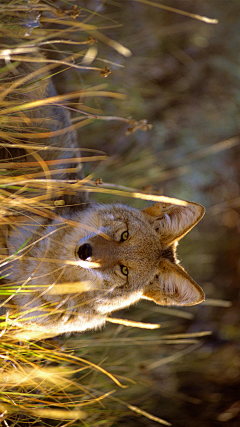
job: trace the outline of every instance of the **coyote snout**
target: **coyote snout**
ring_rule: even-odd
[[[114,310],[128,306],[142,298],[149,299],[160,305],[192,305],[200,303],[204,298],[203,291],[178,263],[176,249],[179,240],[194,227],[204,214],[204,208],[198,204],[186,202],[178,205],[158,203],[141,211],[121,204],[103,205],[95,205],[89,202],[86,192],[79,193],[65,185],[66,180],[84,180],[81,168],[76,168],[80,155],[78,139],[71,122],[68,109],[55,104],[55,98],[47,102],[48,108],[46,109],[44,100],[57,93],[46,68],[40,69],[42,62],[47,61],[37,49],[32,56],[36,60],[34,65],[28,60],[14,63],[9,69],[9,75],[6,79],[8,98],[11,104],[16,102],[20,107],[14,114],[14,137],[20,133],[21,150],[16,152],[11,147],[1,150],[2,157],[12,161],[14,157],[31,162],[40,161],[32,176],[45,176],[54,178],[54,186],[46,180],[46,194],[55,200],[63,199],[65,204],[58,217],[60,207],[53,210],[54,204],[50,204],[51,213],[42,195],[33,198],[34,203],[30,212],[35,212],[33,217],[24,211],[29,205],[27,196],[19,207],[19,213],[24,213],[23,221],[16,225],[12,223],[0,226],[1,271],[0,276],[1,282],[6,289],[1,295],[0,310],[10,315],[7,317],[30,331],[39,331],[53,335],[65,332],[78,331],[95,328],[104,324],[106,316]],[[42,106],[24,110],[24,104],[38,99],[43,99]],[[34,144],[22,144],[25,132],[34,136]],[[11,38],[5,42],[10,48],[17,42]],[[14,199],[24,194],[25,186],[21,191],[17,190]],[[63,180],[58,191],[55,180]],[[25,76],[29,76],[27,92]],[[2,67],[9,66],[2,61]],[[24,77],[16,80],[17,75]],[[7,130],[4,124],[2,131]]]
[[[205,300],[203,291],[179,264],[176,254],[177,242],[195,226],[204,214],[204,208],[200,205],[188,202],[186,206],[158,203],[141,211],[124,205],[101,205],[91,206],[75,214],[76,227],[62,226],[54,222],[38,231],[34,235],[44,234],[41,239],[37,239],[29,251],[12,264],[10,279],[28,285],[30,279],[35,292],[14,295],[11,301],[19,310],[28,327],[38,324],[40,328],[50,328],[53,334],[69,331],[80,331],[99,326],[104,323],[106,317],[111,311],[125,307],[143,298],[149,299],[160,305],[193,305]],[[14,233],[8,237],[9,255],[14,254],[26,239],[24,233],[18,233],[25,240],[15,239]],[[34,319],[34,313],[38,313],[38,317]]]
[[[160,241],[156,234],[155,236],[152,234],[143,238],[136,233],[132,232],[126,230],[121,235],[120,240],[116,240],[113,238],[107,239],[100,234],[81,239],[80,243],[85,242],[80,245],[77,251],[77,257],[86,263],[82,264],[83,268],[97,268],[102,271],[106,271],[110,269],[119,268],[127,275],[129,268],[135,269],[138,268],[146,270],[146,259],[148,263],[152,262],[153,266],[156,266],[161,256],[162,251],[161,250]]]

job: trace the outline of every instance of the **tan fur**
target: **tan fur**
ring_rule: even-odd
[[[203,217],[204,209],[201,205],[190,202],[185,206],[158,203],[141,211],[121,204],[105,205],[86,204],[80,209],[82,202],[86,203],[86,198],[74,194],[65,197],[66,203],[78,203],[79,208],[62,210],[62,220],[46,220],[41,217],[30,218],[26,216],[22,223],[16,227],[10,224],[1,226],[0,237],[1,273],[3,286],[15,287],[16,291],[11,297],[1,299],[2,311],[8,312],[10,319],[14,317],[13,323],[21,326],[26,330],[49,336],[65,332],[82,331],[103,325],[107,316],[113,311],[131,305],[143,297],[162,305],[195,305],[205,300],[203,290],[193,281],[179,264],[175,254],[178,241]],[[54,129],[69,126],[70,122],[69,113],[62,107],[48,107],[26,112],[31,121],[34,117],[43,118],[42,126],[52,130],[50,122],[45,123],[43,115],[54,116]],[[53,146],[77,148],[76,134],[72,132],[67,135],[46,139],[44,143]],[[50,80],[47,85],[35,89],[26,97],[34,99],[40,96],[47,97],[54,89]],[[45,160],[59,158],[63,153],[53,149],[48,155],[44,150],[39,153]],[[74,157],[80,154],[75,152],[65,152],[63,156]],[[25,73],[33,71],[33,67],[28,64],[24,69]],[[30,239],[27,246],[18,252],[19,248],[25,243],[26,239]],[[33,141],[38,144],[43,141]]]
[[[189,202],[188,206],[178,209],[173,205],[168,207],[169,217],[150,215],[149,209],[141,211],[120,204],[91,206],[80,212],[75,212],[72,219],[77,222],[75,227],[66,223],[55,222],[39,225],[29,223],[16,230],[5,226],[5,233],[9,255],[13,255],[29,236],[32,240],[26,249],[19,253],[11,264],[9,271],[10,275],[5,279],[5,283],[15,283],[21,290],[11,298],[7,305],[12,310],[19,312],[18,321],[24,320],[24,324],[30,329],[46,330],[52,334],[90,329],[100,326],[104,323],[106,315],[117,309],[128,306],[142,298],[150,299],[161,305],[194,305],[204,300],[204,294],[202,290],[179,265],[175,255],[176,242],[203,214],[203,207]],[[92,249],[92,255],[83,261],[78,257],[78,249],[87,243]],[[128,268],[128,276],[124,276],[121,270],[122,265]],[[121,242],[121,235],[128,230],[128,239]],[[95,231],[89,232],[86,226],[90,227]],[[171,216],[171,210],[177,212]],[[191,215],[194,209],[195,215]]]

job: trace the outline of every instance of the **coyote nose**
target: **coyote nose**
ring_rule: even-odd
[[[85,261],[88,258],[92,256],[92,248],[90,244],[84,244],[79,247],[78,252],[77,252],[80,259]]]

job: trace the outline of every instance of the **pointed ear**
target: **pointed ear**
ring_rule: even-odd
[[[152,222],[154,227],[159,234],[163,245],[169,246],[175,241],[179,240],[186,234],[198,223],[205,213],[205,209],[202,205],[190,202],[184,202],[187,204],[185,206],[181,206],[172,204],[162,203],[157,203],[150,207],[143,209],[142,213],[148,216],[149,220]]]
[[[197,285],[195,281],[187,274],[183,268],[176,264],[172,263],[166,259],[165,259],[160,262],[158,274],[155,276],[154,281],[146,286],[143,292],[142,298],[149,299],[160,305],[171,305],[190,306],[200,303],[205,300],[205,295],[201,287]]]

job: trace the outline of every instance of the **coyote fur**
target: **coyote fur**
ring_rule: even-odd
[[[63,195],[66,205],[73,204],[73,207],[62,207],[60,222],[57,215],[52,219],[39,216],[25,217],[24,223],[2,225],[0,230],[1,282],[4,289],[8,286],[16,290],[9,296],[0,296],[0,309],[13,323],[30,331],[34,331],[51,336],[66,332],[83,331],[102,326],[112,311],[129,306],[142,298],[151,300],[160,305],[173,305],[188,306],[200,303],[204,300],[204,292],[178,263],[176,249],[179,240],[195,226],[204,214],[204,208],[198,204],[187,201],[184,206],[165,203],[157,203],[142,210],[138,210],[122,204],[101,205],[89,203],[83,194],[76,195],[73,191],[72,195]],[[15,80],[16,76],[29,76],[32,88],[25,93],[22,87],[18,87],[17,99],[20,103],[56,95],[51,78],[44,78],[39,84],[39,78],[34,73],[40,67],[31,63],[23,63],[17,66],[17,71],[1,85],[4,92]],[[41,127],[44,132],[61,129],[71,125],[69,113],[64,107],[52,105],[32,109],[25,112],[27,118],[24,125],[34,129],[36,118],[38,131]],[[71,147],[75,150],[64,152],[64,157],[74,158],[79,157],[77,137],[74,130],[66,134],[32,141],[33,145],[45,144],[54,148],[50,151],[38,149],[37,154],[43,161],[62,158],[63,151],[59,151],[56,147]],[[15,156],[24,155],[25,160],[37,160],[30,145],[26,145],[26,149],[20,152],[9,149],[0,151],[2,163],[8,157],[13,161],[20,161]],[[63,170],[58,179],[82,179],[81,170],[73,176]],[[49,166],[50,171],[57,166]],[[42,76],[47,77],[44,70]]]

